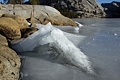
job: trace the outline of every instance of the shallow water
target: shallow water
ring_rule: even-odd
[[[43,46],[39,46],[39,48],[38,48],[33,52],[20,53],[20,55],[24,56],[23,63],[23,65],[21,69],[23,75],[23,79],[21,80],[120,80],[120,38],[120,19],[73,19],[83,24],[84,26],[80,28],[80,30],[81,31],[77,32],[71,29],[64,29],[62,30],[76,35],[80,35],[81,38],[75,38],[77,39],[71,38],[69,37],[72,42],[81,49],[81,51],[89,57],[96,74],[95,76],[91,75],[88,74],[72,66],[65,65],[58,63],[57,62],[57,58],[52,55],[53,54],[48,55],[44,54],[52,51],[52,53],[57,53],[53,50],[49,50],[49,48],[47,45]],[[36,53],[36,50],[39,49],[41,49],[39,53]]]

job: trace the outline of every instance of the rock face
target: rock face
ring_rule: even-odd
[[[20,29],[18,24],[15,20],[11,18],[1,17],[0,20],[0,34],[4,35],[4,36],[10,40],[15,40],[21,38],[21,34]]]
[[[4,16],[3,14],[1,18],[0,16],[0,80],[19,80],[19,72],[21,63],[20,60],[19,56],[16,53],[16,52],[9,48],[7,41],[16,40],[21,38],[21,32],[23,36],[23,33],[25,37],[29,36],[29,35],[37,30],[35,27],[29,28],[28,30],[28,26],[26,29],[23,24],[22,26],[20,23],[20,22],[24,21],[22,17],[18,16],[11,15],[7,14],[4,14]],[[19,30],[24,30],[24,32],[23,32]],[[16,18],[17,16],[17,20]]]
[[[22,17],[17,15],[7,14],[3,14],[2,17],[6,17],[13,18],[19,25],[20,30],[21,29],[25,29],[28,28],[28,24],[26,20],[27,19],[25,19]]]
[[[19,56],[14,52],[16,51],[14,51],[8,47],[8,44],[6,38],[4,36],[0,35],[0,80],[18,80],[19,78],[19,73],[20,65],[21,65]]]
[[[39,23],[46,24],[49,22],[50,22],[55,25],[66,25],[77,26],[77,24],[72,20],[68,18],[63,16],[64,15],[61,15],[59,11],[53,8],[48,6],[34,5],[33,4],[34,10],[31,20],[30,18],[30,22],[34,23],[35,22]]]
[[[102,7],[101,8],[101,4],[100,6],[96,1],[97,0],[40,0],[40,2],[41,4],[50,5],[56,8],[62,12],[60,13],[62,13],[66,16],[71,17],[75,17],[86,18],[101,17],[105,17],[105,14]]]
[[[101,4],[104,8],[105,13],[106,11],[107,17],[114,18],[120,18],[120,2],[112,1],[114,2],[108,3],[103,3]]]
[[[19,4],[15,5],[9,4],[7,5],[2,5],[2,8],[0,10],[0,15],[3,14],[7,14],[18,15],[23,17],[29,21],[30,22],[35,23],[37,23],[48,24],[46,23],[50,22],[55,25],[67,25],[71,26],[75,26],[79,25],[72,20],[60,14],[60,12],[54,8],[53,8],[49,6],[34,5],[17,5]]]

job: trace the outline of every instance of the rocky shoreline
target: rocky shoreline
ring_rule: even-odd
[[[77,26],[77,23],[76,23],[72,20],[62,15],[61,14],[59,11],[54,8],[50,7],[51,6],[37,5],[23,5],[25,4],[21,5],[18,4],[14,5],[13,4],[3,5],[1,3],[0,10],[0,15],[2,16],[4,14],[8,14],[17,15],[21,16],[27,20],[29,21],[27,22],[35,23],[48,24],[46,23],[50,22],[54,25],[66,25],[64,26],[68,25],[73,26]]]
[[[8,43],[12,41],[14,41],[18,40],[22,38],[25,38],[36,31],[37,31],[37,29],[35,25],[37,23],[44,24],[48,24],[46,23],[50,22],[54,25],[60,25],[78,26],[78,24],[69,18],[66,17],[60,14],[60,12],[53,8],[48,6],[34,5],[17,5],[9,4],[7,5],[0,5],[0,52],[0,80],[18,80],[20,75],[19,74],[20,69],[21,65],[20,57],[15,51],[10,48]],[[32,27],[28,27],[28,22],[29,22],[33,25],[29,25]]]
[[[21,39],[21,38],[25,38],[36,31],[37,31],[36,26],[35,24],[38,23],[42,24],[46,24],[49,22],[50,22],[54,25],[67,26],[78,26],[78,24],[71,19],[64,16],[57,10],[56,9],[49,6],[35,5],[21,5],[17,4],[15,5],[11,4],[5,5],[0,4],[0,52],[0,80],[18,80],[19,78],[19,73],[21,65],[20,57],[15,51],[10,48],[8,43],[11,41],[15,41]],[[95,4],[95,6],[91,6],[91,7],[93,7],[89,9],[84,11],[79,11],[79,10],[77,11],[85,15],[80,16],[80,18],[84,18],[103,17],[105,16],[105,14],[100,6]],[[119,3],[115,2],[112,2],[112,6],[116,7],[115,8],[114,13],[110,13],[112,12],[112,10],[108,8],[110,7],[106,8],[106,5],[108,4],[102,4],[102,5],[104,8],[104,10],[107,10],[106,13],[108,17],[111,17],[116,16],[116,13],[119,13],[118,9]],[[28,22],[32,24],[31,27],[28,27]],[[89,7],[90,5],[86,7],[86,5],[84,5],[85,9],[88,7]],[[94,11],[90,11],[94,9],[94,8],[98,9]],[[89,1],[90,0],[86,1],[89,2]],[[79,17],[78,15],[77,17]],[[90,14],[87,14],[88,13]],[[95,14],[97,15],[94,15]]]
[[[15,51],[10,48],[9,47],[7,41],[7,40],[4,36],[0,35],[0,80],[18,80],[19,78],[19,73],[21,64],[20,59],[20,58]]]

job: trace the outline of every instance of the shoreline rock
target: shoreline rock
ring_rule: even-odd
[[[62,15],[61,15],[59,11],[53,8],[48,6],[28,5],[15,5],[10,4],[6,5],[0,5],[0,52],[0,80],[18,80],[20,75],[19,74],[21,63],[20,58],[15,51],[10,48],[9,48],[7,40],[8,41],[12,41],[17,40],[21,38],[24,38],[28,36],[37,30],[35,27],[29,28],[26,19],[30,21],[34,24],[34,23],[38,23],[47,24],[49,22],[50,22],[54,25],[61,25],[68,26],[66,25],[73,26],[78,26],[78,24],[71,19],[66,17]],[[22,11],[24,15],[25,12],[26,14],[22,17],[21,17],[22,15]],[[29,11],[30,13],[30,14],[28,13]],[[41,10],[38,10],[39,9]]]
[[[28,23],[26,19],[22,17],[17,15],[7,14],[3,14],[2,17],[6,17],[14,19],[18,24],[20,29],[24,29],[28,28]]]
[[[20,58],[15,51],[10,48],[9,49],[8,42],[9,41],[15,41],[19,39],[24,38],[28,36],[37,30],[36,29],[35,27],[29,28],[28,29],[28,24],[24,25],[22,25],[21,26],[20,22],[23,22],[23,24],[24,24],[24,20],[25,19],[19,16],[16,16],[8,14],[7,15],[3,15],[5,16],[3,17],[4,16],[0,17],[0,80],[19,80],[19,75],[20,77],[19,73],[21,65],[21,63]],[[18,19],[15,18],[18,17]]]
[[[12,40],[16,40],[21,38],[21,34],[20,29],[18,24],[14,19],[6,17],[1,17],[0,20],[0,34],[4,35],[7,39]]]
[[[21,64],[20,59],[20,58],[16,53],[16,52],[9,48],[8,45],[6,38],[4,36],[0,35],[0,80],[18,80],[19,78],[19,73]]]
[[[49,6],[37,5],[22,5],[18,4],[14,5],[13,4],[10,4],[6,5],[2,5],[1,9],[0,10],[0,15],[4,14],[8,14],[17,15],[21,16],[30,22],[35,23],[48,24],[46,23],[50,22],[54,25],[58,25],[71,26],[78,26],[78,24],[73,21],[73,20],[62,15],[59,11],[54,8]]]

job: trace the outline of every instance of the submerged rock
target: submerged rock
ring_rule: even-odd
[[[8,45],[6,38],[4,36],[0,35],[0,80],[18,80],[19,78],[19,72],[21,63],[20,60],[19,56],[16,54],[16,52],[9,48]]]

